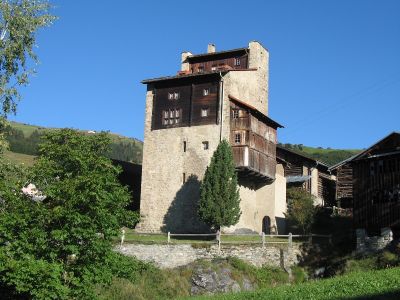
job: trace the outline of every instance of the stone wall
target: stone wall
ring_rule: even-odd
[[[200,259],[205,259],[209,260],[216,258],[237,257],[255,266],[260,267],[264,265],[287,268],[297,264],[301,256],[301,252],[298,245],[294,243],[291,248],[284,247],[282,248],[269,245],[262,247],[262,245],[222,245],[220,252],[217,245],[213,244],[202,247],[198,247],[186,244],[178,245],[154,245],[132,244],[125,244],[122,248],[118,247],[117,251],[125,255],[134,256],[140,260],[153,263],[160,268],[173,268],[186,265]]]
[[[373,236],[371,237],[367,236],[365,229],[357,229],[356,232],[357,243],[356,248],[356,252],[362,254],[367,254],[377,252],[382,250],[388,246],[393,240],[393,234],[390,228],[381,228],[381,236]]]

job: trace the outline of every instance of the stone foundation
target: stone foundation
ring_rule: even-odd
[[[301,255],[301,251],[297,245],[294,245],[290,248],[284,247],[282,248],[273,246],[243,245],[222,245],[219,252],[218,246],[213,244],[209,245],[194,246],[186,244],[178,245],[154,245],[132,244],[126,244],[122,247],[118,247],[117,251],[128,256],[134,256],[138,259],[146,262],[150,262],[163,269],[170,268],[174,268],[186,265],[200,259],[211,260],[215,258],[237,257],[255,266],[260,267],[264,265],[279,267],[287,269],[299,262]]]
[[[368,237],[365,229],[356,229],[357,244],[356,253],[365,254],[377,252],[382,250],[388,246],[393,240],[393,234],[390,228],[381,228],[381,236],[376,236]]]

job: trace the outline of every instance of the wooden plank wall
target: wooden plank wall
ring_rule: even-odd
[[[219,80],[211,80],[207,81],[195,81],[182,83],[176,82],[162,82],[155,86],[154,91],[152,121],[152,130],[176,127],[193,126],[198,125],[213,124],[217,124],[218,108]],[[163,122],[163,112],[170,109],[180,109],[181,118],[179,123],[165,125]],[[180,96],[178,100],[168,98],[168,93],[174,93],[178,92]],[[202,108],[208,108],[209,112],[208,117],[202,117],[201,112]],[[209,88],[209,94],[206,96],[202,95],[205,88]]]
[[[400,155],[398,154],[395,156],[389,156],[378,159],[367,159],[354,162],[353,174],[354,176],[354,206],[353,211],[355,228],[366,228],[369,232],[376,233],[383,227],[390,227],[400,229]]]
[[[336,196],[337,200],[340,201],[343,199],[352,199],[353,197],[353,169],[351,165],[349,164],[344,164],[346,165],[340,166],[337,170],[337,176],[336,174],[337,179]]]
[[[213,60],[209,58],[205,58],[205,60],[201,62],[191,63],[190,65],[190,69],[192,73],[198,73],[199,69],[199,67],[203,67],[203,72],[208,72],[212,71],[212,68],[215,67],[218,69],[223,69],[227,67],[225,66],[228,66],[233,69],[247,69],[248,67],[248,56],[247,54],[239,56],[231,57],[230,57],[222,59]],[[235,66],[235,61],[236,57],[240,59],[240,64],[239,66]]]

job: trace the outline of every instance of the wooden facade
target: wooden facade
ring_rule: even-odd
[[[278,145],[277,148],[277,157],[286,163],[284,165],[284,174],[287,180],[288,187],[300,187],[312,194],[312,177],[313,175],[312,170],[317,168],[318,172],[317,185],[315,196],[323,200],[323,205],[328,206],[334,205],[335,199],[335,182],[332,178],[327,165],[314,159],[304,155],[285,148]]]
[[[248,54],[246,49],[238,49],[238,50],[226,52],[215,53],[211,53],[207,55],[201,55],[188,57],[189,64],[189,68],[191,73],[196,73],[211,72],[220,70],[233,69],[248,69]]]
[[[217,76],[208,75],[197,78],[184,78],[157,82],[154,86],[154,90],[152,122],[152,130],[178,127],[202,125],[212,124],[216,124],[218,120],[219,79]]]
[[[339,207],[346,208],[352,208],[353,204],[353,169],[350,163],[346,163],[342,165],[335,168],[337,184],[336,185],[336,199]]]
[[[398,235],[400,232],[400,133],[393,133],[388,136],[363,152],[351,161],[353,172],[353,210],[354,224],[355,228],[364,228],[372,234],[377,233],[384,227],[391,227]]]
[[[236,99],[231,98],[230,107],[230,142],[232,146],[235,163],[240,172],[239,176],[243,177],[251,177],[253,181],[257,178],[259,183],[267,183],[275,179],[276,165],[276,158],[277,128],[281,126],[260,113],[254,108]]]

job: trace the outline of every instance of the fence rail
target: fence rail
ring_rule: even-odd
[[[290,233],[287,235],[275,235],[260,233],[262,234],[244,234],[226,233],[222,233],[219,231],[215,233],[203,233],[199,234],[183,233],[173,233],[169,232],[165,235],[167,240],[167,244],[171,244],[171,237],[215,237],[214,239],[207,241],[202,241],[205,243],[217,243],[220,250],[221,244],[260,244],[264,247],[268,244],[288,244],[289,248],[293,246],[293,238],[298,239],[307,239],[309,243],[313,243],[313,238],[323,238],[328,239],[329,244],[332,244],[332,235],[308,234],[310,235],[294,235]],[[124,231],[121,237],[121,247],[124,241]],[[229,237],[239,237],[239,240],[229,240]],[[159,235],[161,234],[147,233],[143,235]],[[247,240],[244,238],[256,238],[253,240]],[[280,240],[267,240],[269,239],[282,239]],[[244,237],[241,241],[240,237]],[[225,236],[227,239],[223,240]]]

